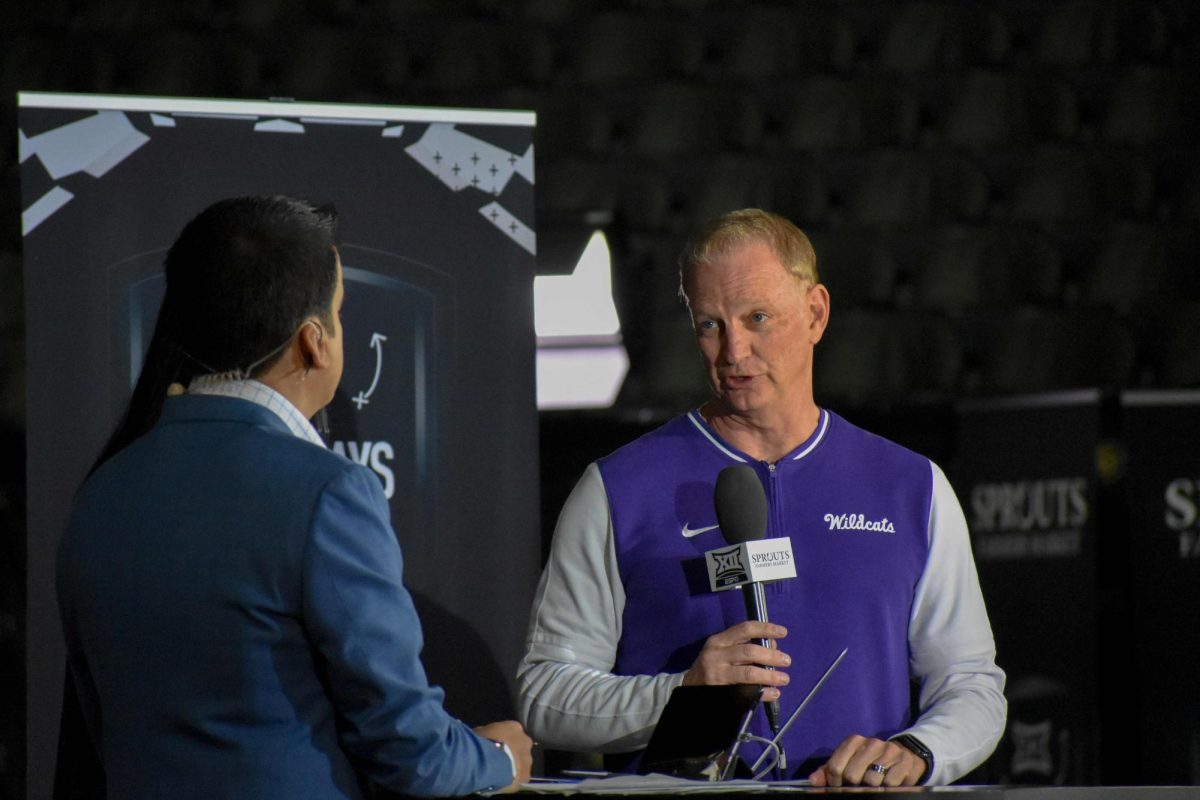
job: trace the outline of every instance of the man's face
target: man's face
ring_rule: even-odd
[[[718,397],[733,413],[750,414],[779,412],[812,397],[812,350],[823,332],[828,310],[825,288],[802,282],[789,273],[766,244],[752,242],[711,263],[698,266],[691,276],[688,299],[700,351],[706,363],[710,384]]]

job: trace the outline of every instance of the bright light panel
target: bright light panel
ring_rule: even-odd
[[[620,327],[612,297],[610,252],[604,233],[597,231],[591,236],[572,275],[539,276],[535,278],[535,329],[538,337],[610,336],[619,334]]]
[[[628,372],[629,363],[626,351],[621,343],[620,326],[612,296],[610,253],[604,233],[597,231],[591,236],[571,276],[536,276],[534,287],[535,328],[538,339],[537,360],[537,400],[539,410],[561,409],[606,408],[613,404]]]
[[[605,408],[611,406],[616,398],[628,371],[629,361],[624,347],[619,344],[605,347],[539,349],[537,353],[537,400],[539,410],[594,408]]]

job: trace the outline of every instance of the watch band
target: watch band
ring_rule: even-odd
[[[934,765],[934,756],[927,746],[918,739],[910,734],[899,734],[889,740],[902,746],[922,759],[925,763],[926,768],[917,785],[926,783],[932,773]]]

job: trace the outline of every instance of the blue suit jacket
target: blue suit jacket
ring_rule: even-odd
[[[186,395],[168,400],[160,424],[100,468],[82,487],[58,556],[58,594],[70,662],[85,719],[105,766],[109,797],[319,798],[360,796],[359,774],[388,789],[414,794],[447,795],[503,787],[512,780],[508,756],[445,712],[441,690],[429,686],[419,659],[422,632],[410,597],[402,584],[402,560],[379,481],[369,470],[294,436],[274,413],[242,399]]]

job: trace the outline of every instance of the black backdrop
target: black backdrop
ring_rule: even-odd
[[[1143,773],[1155,782],[1189,784],[1200,782],[1200,684],[1196,679],[1200,648],[1200,629],[1192,619],[1200,589],[1200,399],[1200,391],[1140,391],[1121,395],[1121,412],[1127,460],[1124,482],[1128,496],[1129,559],[1131,624],[1122,637],[1130,651],[1133,667],[1123,688],[1136,706],[1133,712],[1140,725],[1136,751]]]

